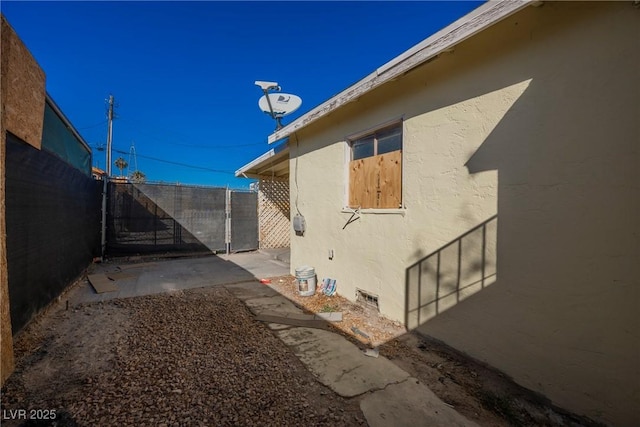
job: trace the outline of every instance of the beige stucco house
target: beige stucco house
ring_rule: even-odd
[[[313,265],[319,278],[336,278],[340,295],[377,304],[381,313],[503,371],[520,384],[551,399],[552,403],[607,424],[640,426],[640,106],[640,9],[637,2],[505,2],[487,3],[411,49],[270,136],[271,144],[288,138],[288,165],[292,218],[302,214],[307,225],[303,236],[291,232],[291,266]],[[238,175],[264,169],[268,163],[257,161],[238,171]]]

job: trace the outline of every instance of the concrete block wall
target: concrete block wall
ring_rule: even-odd
[[[39,149],[41,145],[43,125],[43,118],[46,94],[45,87],[45,74],[31,54],[2,15],[0,31],[1,44],[0,63],[0,139],[0,306],[0,382],[4,382],[14,369],[13,347],[8,284],[8,270],[6,252],[5,192],[6,152],[6,134],[10,132],[34,147]]]

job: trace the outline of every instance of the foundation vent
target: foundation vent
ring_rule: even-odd
[[[367,306],[374,308],[379,312],[379,303],[378,296],[371,293],[362,289],[356,288],[356,301],[362,303]]]

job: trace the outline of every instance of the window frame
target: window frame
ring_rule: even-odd
[[[350,207],[350,186],[352,177],[351,172],[351,165],[354,160],[354,145],[357,141],[373,136],[374,138],[373,144],[374,146],[373,155],[359,158],[355,160],[359,160],[378,156],[378,141],[377,134],[392,128],[398,128],[400,137],[400,148],[397,150],[389,151],[381,154],[393,153],[399,151],[401,156],[400,175],[400,204],[396,207],[375,207],[359,208],[364,213],[400,213],[404,214],[405,207],[404,174],[404,139],[405,133],[404,122],[404,118],[400,117],[345,137],[344,143],[345,151],[345,162],[344,199],[342,212],[352,212],[355,207]]]

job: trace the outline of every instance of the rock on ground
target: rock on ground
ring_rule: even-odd
[[[123,426],[128,425],[143,426],[178,425],[191,426],[234,425],[289,426],[310,425],[345,426],[366,424],[356,401],[347,401],[321,385],[284,344],[263,323],[255,321],[244,305],[225,289],[219,287],[75,306],[66,311],[62,305],[35,322],[16,338],[17,369],[2,389],[2,410],[28,409],[55,409],[58,420],[37,425]],[[36,425],[17,420],[3,419],[3,425]]]

